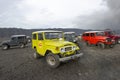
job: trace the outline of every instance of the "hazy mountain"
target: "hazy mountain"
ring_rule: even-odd
[[[28,29],[14,28],[0,28],[0,38],[9,37],[12,35],[24,34],[30,36],[32,35],[30,34],[34,31],[48,30],[57,30],[67,32],[73,31],[71,32],[76,32],[77,35],[81,34],[86,31],[91,31],[89,30],[80,29],[74,28],[63,28],[65,29],[61,28],[56,28],[42,29]],[[120,30],[116,30],[117,33],[120,33]]]

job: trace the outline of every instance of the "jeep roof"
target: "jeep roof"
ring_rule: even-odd
[[[103,31],[88,31],[83,33],[92,33],[101,32],[105,32]]]
[[[64,32],[64,34],[71,34],[76,32]]]
[[[33,32],[33,34],[36,33],[47,32],[62,32],[62,31],[50,30],[46,30],[44,31],[37,31]]]
[[[27,35],[13,35],[10,37],[22,37]]]

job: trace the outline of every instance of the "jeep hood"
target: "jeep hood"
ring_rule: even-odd
[[[99,36],[99,39],[106,39],[111,37],[102,36]]]
[[[113,37],[120,38],[120,35],[113,35]]]
[[[107,37],[113,38],[111,39],[116,39],[120,38],[120,35],[110,35]]]
[[[1,44],[8,43],[10,42],[10,40],[6,40],[6,41],[1,42]]]
[[[65,46],[74,45],[74,43],[66,41],[60,40],[49,40],[51,41],[46,41],[45,44],[46,45],[50,46],[48,45],[53,46],[59,46],[57,47]]]

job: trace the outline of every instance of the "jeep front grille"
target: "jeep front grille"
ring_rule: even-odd
[[[112,41],[111,38],[107,38],[107,41],[110,42]]]
[[[66,46],[65,51],[69,51],[72,50],[72,47],[67,47]]]

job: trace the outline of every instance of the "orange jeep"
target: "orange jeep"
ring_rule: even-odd
[[[86,45],[90,46],[92,44],[98,46],[100,48],[105,48],[106,46],[113,47],[114,40],[112,40],[112,38],[105,36],[105,35],[104,31],[90,31],[88,32],[84,32],[82,36],[82,40],[86,42]]]

